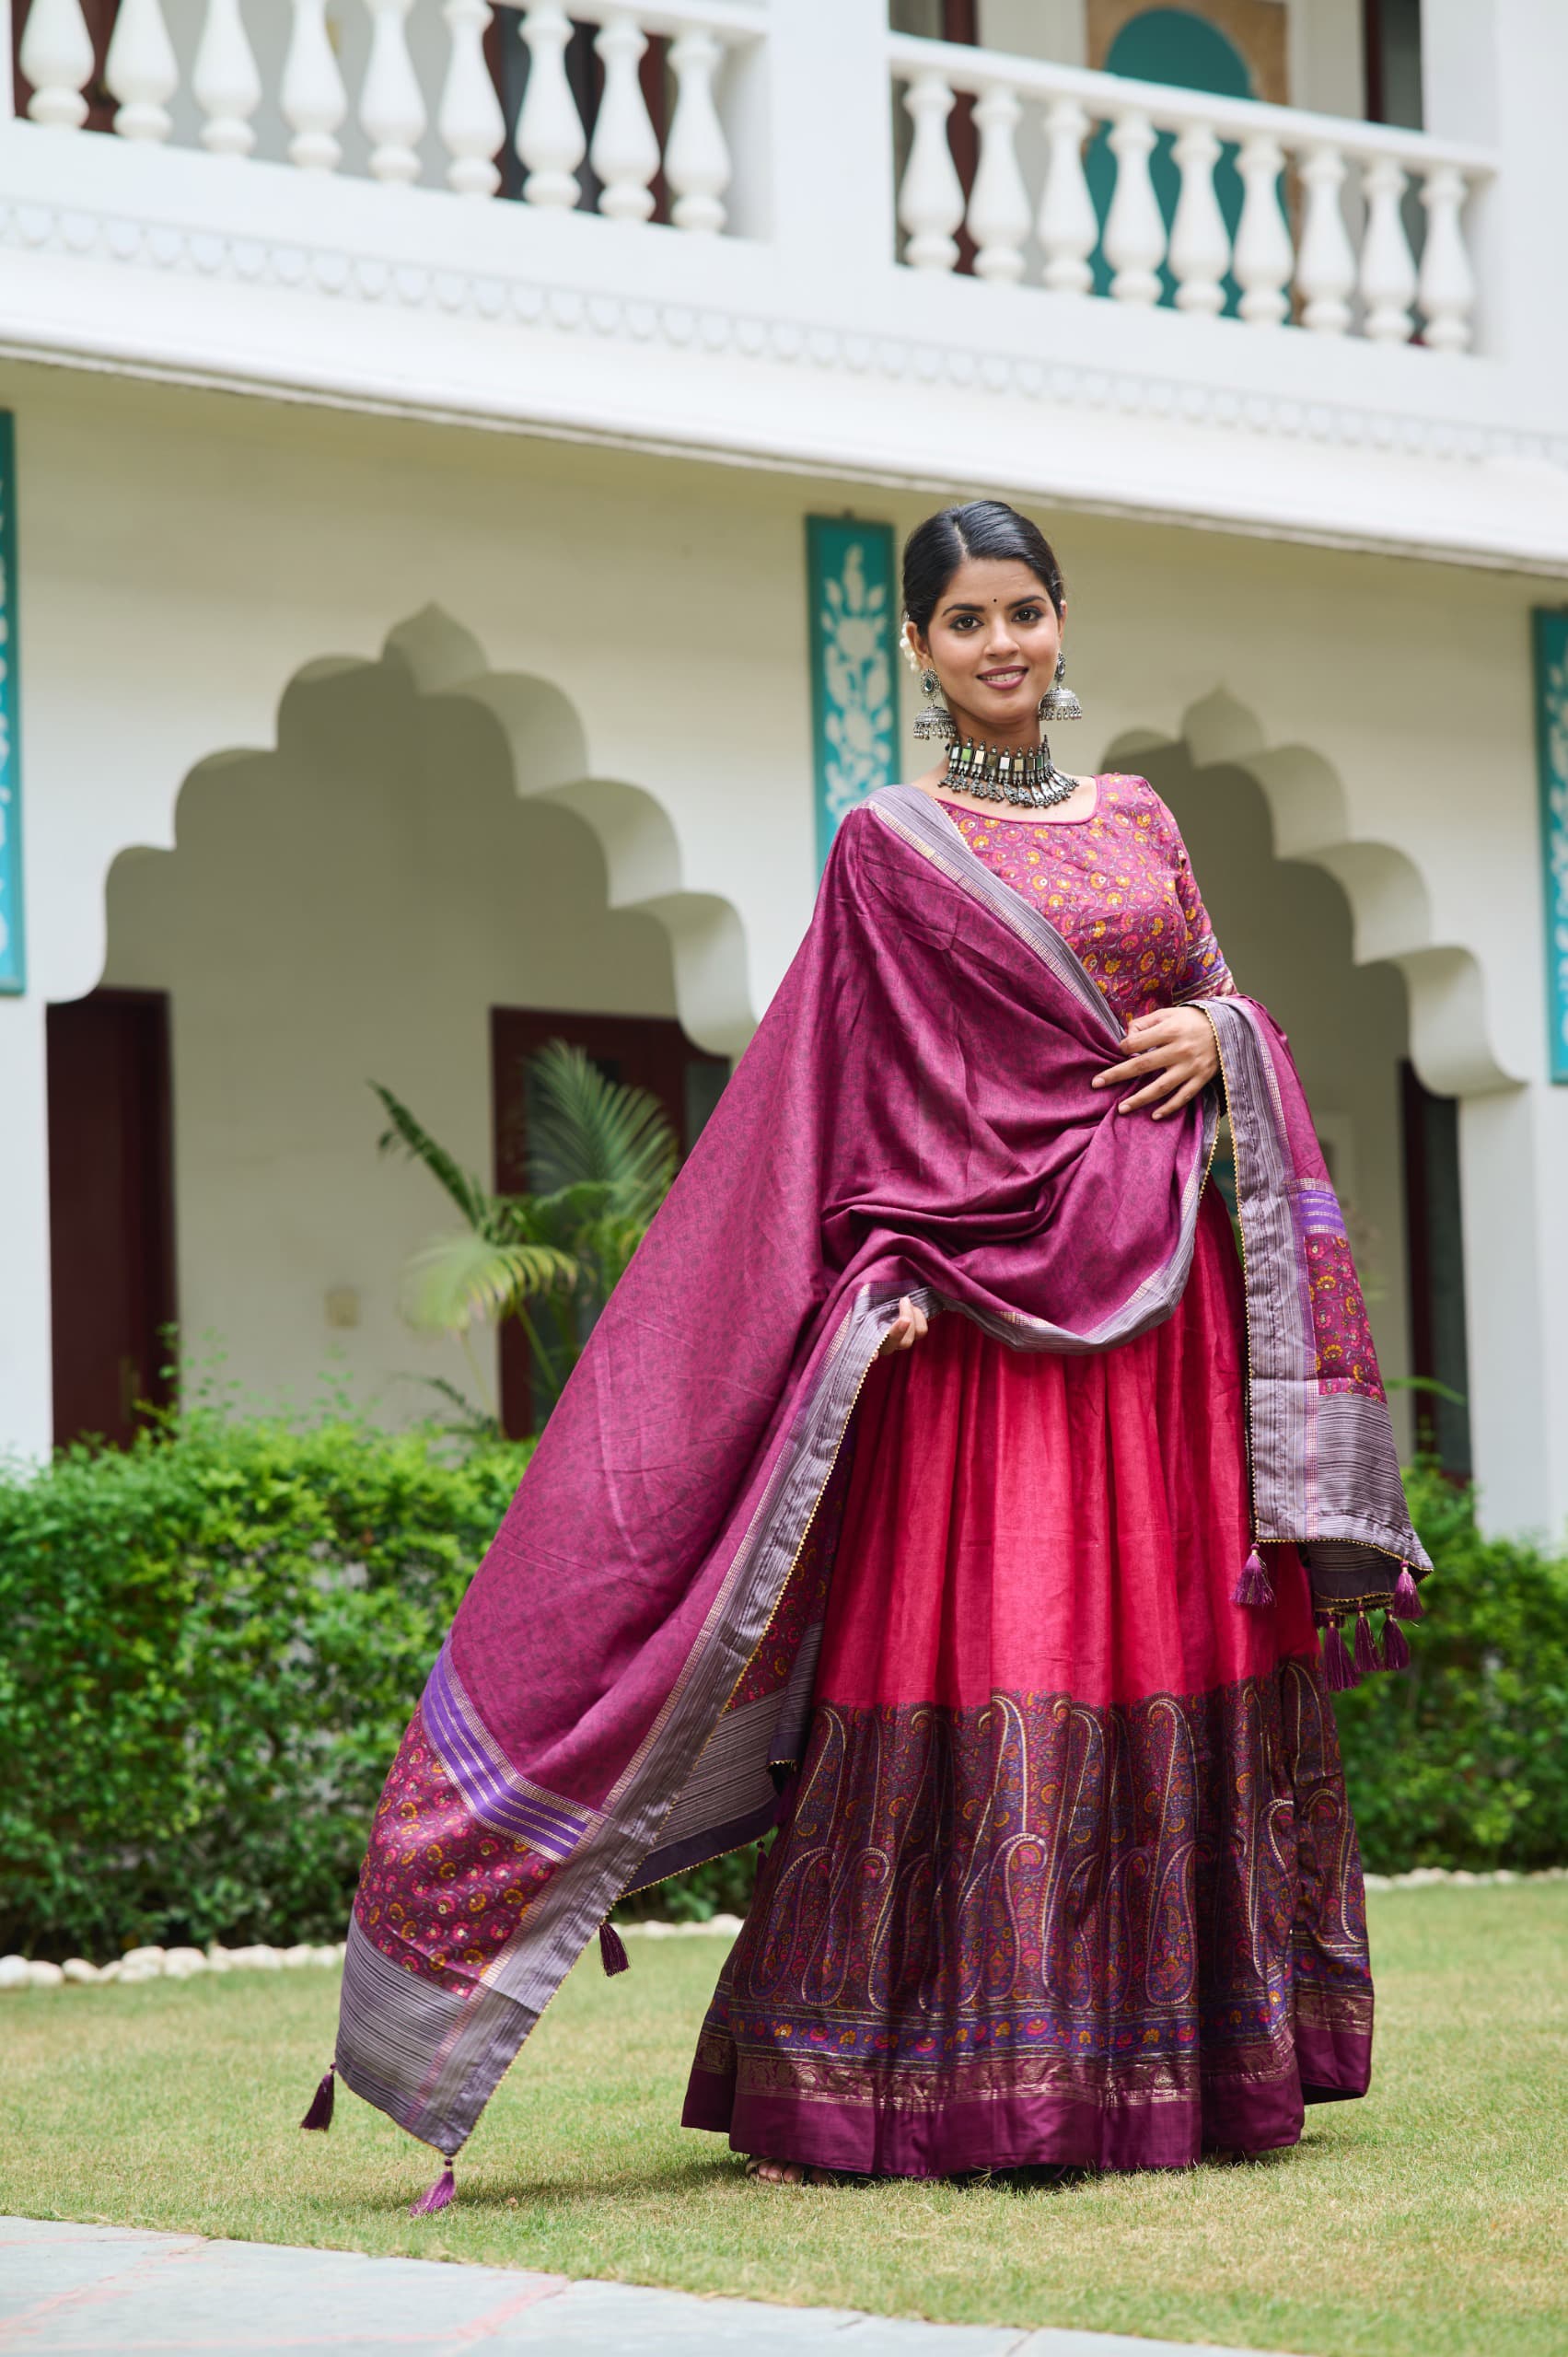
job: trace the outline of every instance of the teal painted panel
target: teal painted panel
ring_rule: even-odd
[[[18,727],[18,653],[16,523],[16,450],[14,417],[0,412],[0,993],[20,994],[26,988]]]
[[[1254,96],[1249,68],[1241,53],[1217,27],[1180,7],[1156,7],[1130,19],[1117,34],[1107,55],[1105,70],[1137,80],[1242,99]],[[1161,132],[1149,158],[1150,178],[1168,233],[1174,219],[1180,184],[1172,133]],[[1117,164],[1109,147],[1107,128],[1101,125],[1090,142],[1084,163],[1090,193],[1103,229],[1114,190]],[[1214,191],[1227,232],[1234,242],[1245,193],[1237,165],[1238,150],[1234,143],[1223,141],[1214,169]],[[1108,296],[1112,272],[1098,247],[1092,260],[1095,294]],[[1228,273],[1221,282],[1225,293],[1225,315],[1235,315],[1240,289]],[[1161,265],[1162,306],[1173,305],[1176,281],[1167,267]]]
[[[885,524],[842,517],[808,517],[807,526],[818,856],[823,863],[844,814],[873,791],[898,779],[896,747],[894,546],[892,528]]]
[[[1553,1082],[1568,1085],[1568,612],[1538,610],[1535,613],[1535,670],[1545,905],[1550,1075]]]

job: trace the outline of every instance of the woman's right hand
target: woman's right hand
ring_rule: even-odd
[[[899,1316],[888,1331],[879,1348],[877,1357],[885,1357],[909,1349],[927,1333],[929,1322],[924,1313],[915,1306],[908,1295],[900,1301]]]

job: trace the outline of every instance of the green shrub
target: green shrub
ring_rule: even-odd
[[[1476,1527],[1471,1500],[1426,1467],[1406,1476],[1411,1511],[1435,1567],[1422,1590],[1429,1617],[1410,1633],[1413,1666],[1405,1676],[1376,1676],[1335,1701],[1345,1769],[1366,1866],[1386,1873],[1426,1865],[1529,1868],[1568,1863],[1568,1565],[1525,1546],[1484,1540]]]
[[[144,1435],[129,1452],[70,1450],[37,1478],[0,1480],[0,1946],[99,1956],[131,1942],[340,1935],[378,1788],[450,1616],[512,1493],[528,1448],[494,1444],[452,1464],[433,1434],[389,1436],[344,1421],[309,1429],[198,1415],[170,1433]]]
[[[526,1463],[529,1445],[484,1444],[454,1463],[450,1442],[430,1433],[390,1436],[345,1419],[309,1429],[198,1415],[122,1453],[71,1450],[40,1476],[0,1480],[0,1949],[101,1956],[133,1941],[332,1937],[342,1933],[377,1793],[443,1633]],[[1479,1538],[1468,1500],[1423,1470],[1411,1477],[1412,1507],[1437,1564],[1408,1678],[1376,1678],[1338,1703],[1346,1767],[1369,1867],[1537,1865],[1568,1861],[1568,1566]],[[755,1864],[749,1849],[657,1887],[627,1910],[691,1919],[746,1908]]]

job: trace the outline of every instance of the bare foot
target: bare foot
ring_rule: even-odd
[[[761,2156],[750,2156],[745,2164],[745,2176],[772,2185],[798,2186],[802,2185],[823,2186],[835,2182],[833,2172],[776,2161]]]

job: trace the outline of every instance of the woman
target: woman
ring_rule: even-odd
[[[779,1827],[699,2043],[684,2119],[724,2132],[775,2183],[824,2168],[923,2175],[1021,2165],[1167,2165],[1294,2143],[1307,2102],[1365,2091],[1372,2019],[1360,1873],[1325,1689],[1377,1664],[1368,1610],[1384,1608],[1384,1664],[1397,1666],[1424,1558],[1406,1517],[1388,1417],[1341,1219],[1282,1035],[1229,981],[1171,817],[1142,780],[1064,778],[1040,736],[1041,717],[1077,709],[1062,682],[1063,584],[1036,528],[997,502],[933,517],[906,552],[907,633],[951,751],[920,784],[878,794],[841,828],[810,933],[714,1117],[595,1333],[437,1662],[384,1792],[351,1926],[336,2069],[451,2160],[537,2014],[614,1898]],[[1245,1267],[1209,1186],[1220,1079],[1231,1120]],[[419,2207],[451,2198],[450,2165]]]

